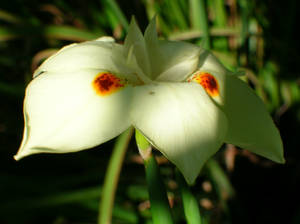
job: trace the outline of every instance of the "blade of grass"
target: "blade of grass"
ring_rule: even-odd
[[[113,213],[113,219],[116,219],[121,221],[121,223],[125,223],[132,224],[138,223],[138,217],[135,210],[132,207],[128,206],[128,204],[124,206],[124,207],[117,204],[115,204],[113,210],[112,215]],[[99,203],[96,201],[98,200],[87,200],[80,202],[80,205],[93,211],[98,211]],[[113,221],[112,223],[114,223],[114,220]]]
[[[14,30],[9,28],[1,27],[0,28],[0,41],[5,41],[17,38],[18,36],[18,32],[17,32]]]
[[[148,19],[149,22],[153,17],[154,17],[156,13],[156,11],[155,4],[157,3],[151,0],[145,0],[144,3],[144,4],[146,11]]]
[[[104,224],[111,223],[111,220],[115,194],[120,173],[123,162],[125,155],[125,153],[128,147],[131,137],[133,133],[133,128],[130,128],[120,135],[116,141],[109,164],[107,170],[104,182],[100,206],[99,207],[99,211],[98,224]]]
[[[129,198],[134,201],[145,201],[149,199],[149,195],[147,189],[147,187],[143,185],[131,185],[127,187],[126,193],[128,197]]]
[[[184,0],[178,0],[178,4],[180,8],[181,8],[184,13],[184,14],[188,14],[187,13],[189,9],[188,1]]]
[[[129,24],[125,16],[119,6],[116,2],[115,0],[105,0],[104,2],[110,7],[116,16],[117,17],[124,28],[126,32],[128,30]]]
[[[19,28],[19,27],[10,28],[0,27],[0,41],[3,40],[5,41],[26,36],[43,35],[49,38],[60,39],[60,40],[81,41],[85,41],[95,39],[99,37],[100,36],[104,35],[104,32],[99,32],[95,33],[90,31],[80,29],[69,26],[64,26],[50,25],[48,26],[42,27],[42,28],[38,26],[36,27],[23,27]]]
[[[192,28],[196,30],[200,30],[202,29],[201,18],[202,16],[200,15],[201,11],[201,2],[203,2],[203,0],[191,0],[189,1],[190,9],[190,16],[191,24]]]
[[[168,36],[169,34],[172,30],[167,21],[165,21],[165,19],[161,16],[157,15],[157,22],[158,20],[157,27],[160,31],[161,30],[164,35]]]
[[[11,23],[21,23],[21,19],[19,18],[15,15],[11,13],[0,9],[0,20],[1,20]]]
[[[278,70],[275,64],[269,61],[268,60],[265,65],[259,72],[260,80],[263,85],[265,90],[268,94],[270,96],[268,101],[267,102],[269,111],[276,110],[274,109],[279,108],[281,102],[280,101],[280,92],[277,75],[278,74]]]
[[[202,31],[194,30],[190,30],[188,31],[180,32],[176,32],[172,33],[169,37],[170,40],[187,40],[204,37],[204,33]],[[238,29],[234,28],[211,28],[210,31],[210,36],[214,36],[218,37],[223,36],[239,36],[240,32]],[[256,33],[253,34],[256,35]]]
[[[17,207],[21,207],[21,205],[25,211],[29,210],[44,207],[54,207],[60,205],[76,202],[92,199],[95,199],[99,197],[99,192],[100,194],[101,190],[100,186],[96,186],[98,187],[93,187],[82,189],[67,192],[63,192],[59,193],[49,196],[47,196],[35,199],[32,198],[28,199],[22,199],[3,204],[0,207],[1,211],[10,211],[8,210],[14,211]]]
[[[210,41],[209,29],[207,16],[205,4],[204,0],[190,0],[190,6],[191,20],[192,28],[198,30],[202,30],[203,32],[203,37],[204,47],[208,49],[210,49],[211,46]]]
[[[225,7],[224,0],[214,0],[214,4],[215,15],[214,22],[217,27],[225,27],[226,25],[226,12]]]
[[[249,12],[248,7],[248,1],[246,0],[240,0],[239,2],[240,6],[242,26],[241,33],[241,45],[242,47],[245,43],[247,39],[248,33],[249,20],[248,16]]]
[[[113,31],[119,24],[119,21],[112,9],[110,7],[106,7],[104,11],[105,16],[107,19],[106,25],[110,27]]]
[[[184,211],[185,216],[187,221],[187,224],[201,224],[201,217],[197,200],[191,192],[183,177],[179,171],[177,169],[176,172],[176,177],[181,193],[183,203]]]
[[[214,0],[211,8],[214,12],[214,18],[213,25],[218,28],[225,28],[227,23],[226,18],[226,12],[224,0]],[[213,45],[214,49],[227,50],[227,38],[223,37],[219,37],[221,38],[217,38],[213,39]]]
[[[170,11],[168,14],[175,20],[177,26],[181,29],[186,29],[188,28],[187,21],[185,19],[183,12],[181,10],[180,6],[176,0],[167,0],[166,3]]]
[[[234,189],[230,182],[229,178],[227,176],[216,160],[212,159],[211,159],[207,161],[206,165],[210,176],[212,181],[216,188],[217,193],[219,197],[221,203],[224,209],[224,210],[228,212],[228,209],[226,201],[234,195]]]
[[[44,208],[48,208],[66,205],[71,204],[77,204],[93,211],[97,211],[99,203],[97,199],[102,190],[100,186],[91,187],[87,188],[64,192],[60,192],[60,193],[35,199],[32,198],[28,199],[22,199],[15,201],[11,201],[8,203],[4,203],[0,207],[1,211],[3,211],[7,216],[11,215],[15,211],[21,208],[23,212],[29,212],[38,209]],[[113,209],[113,216],[118,219],[120,219],[129,223],[138,223],[138,218],[136,214],[133,210],[116,205]]]
[[[60,39],[74,41],[83,41],[95,39],[99,37],[100,36],[104,35],[104,33],[98,33],[96,34],[92,32],[75,28],[70,26],[59,26],[52,25],[48,26],[43,29],[43,33],[45,36],[57,39]]]

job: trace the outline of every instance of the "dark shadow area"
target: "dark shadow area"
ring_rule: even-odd
[[[95,224],[97,218],[99,197],[114,140],[92,149],[70,154],[42,154],[34,155],[17,162],[12,160],[21,142],[23,130],[23,116],[22,107],[25,88],[31,78],[32,73],[41,62],[50,55],[49,50],[58,49],[67,44],[91,39],[104,35],[114,36],[119,43],[123,43],[126,32],[120,21],[120,16],[113,6],[102,0],[98,1],[36,0],[25,1],[23,0],[1,1],[0,12],[0,193],[1,197],[0,210],[0,224]],[[224,145],[214,158],[216,162],[205,166],[195,185],[190,188],[199,201],[201,212],[207,224],[267,224],[300,224],[300,133],[300,74],[299,67],[300,59],[299,28],[300,4],[298,0],[276,1],[245,0],[227,1],[208,1],[207,10],[212,33],[211,41],[217,56],[232,68],[239,64],[251,71],[252,77],[247,75],[250,86],[263,99],[281,134],[284,146],[286,163],[281,165],[236,148],[234,152],[233,169],[228,166],[228,146]],[[113,216],[113,223],[150,223],[151,218],[144,169],[133,140],[127,152],[120,177]],[[190,16],[189,1],[174,0],[154,1],[120,1],[115,1],[128,22],[134,13],[142,31],[147,26],[151,13],[157,13],[160,20],[158,34],[165,37],[181,34],[177,39],[200,44],[201,34],[195,32]],[[161,172],[168,190],[176,223],[185,223],[181,200],[174,172],[174,165],[164,159],[160,153],[155,153],[158,158]],[[217,21],[219,8],[214,7],[215,2],[222,2],[226,21]],[[240,24],[246,32],[242,32],[241,27],[231,25]],[[243,39],[243,45],[239,45],[239,39]]]

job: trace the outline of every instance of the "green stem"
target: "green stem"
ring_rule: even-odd
[[[100,204],[99,211],[98,224],[106,224],[111,223],[112,212],[114,201],[115,194],[123,161],[125,156],[125,153],[128,147],[131,137],[133,133],[133,128],[129,128],[117,138],[108,166],[104,182],[101,201]]]
[[[178,170],[176,170],[176,174],[177,182],[178,182],[181,193],[183,204],[185,216],[188,224],[201,224],[201,217],[197,200],[191,192],[186,182],[181,174]]]
[[[173,221],[170,208],[166,190],[160,175],[159,168],[155,158],[151,152],[151,146],[142,134],[136,129],[136,140],[140,153],[144,160],[144,163],[149,194],[151,208],[152,218],[153,224],[173,224]]]
[[[166,190],[164,185],[160,176],[159,168],[156,161],[155,157],[151,154],[148,159],[144,161],[146,176],[148,187],[150,202],[151,206],[152,220],[154,224],[172,224],[173,222],[170,208]]]
[[[143,159],[143,160],[147,160],[149,156],[150,156],[152,152],[152,148],[150,144],[140,131],[139,132],[136,128],[135,135],[136,141],[138,148],[140,154]]]

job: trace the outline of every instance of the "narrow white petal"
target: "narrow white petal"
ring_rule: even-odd
[[[129,116],[129,110],[131,102],[132,87],[129,84],[116,90],[110,94],[104,95],[100,95],[93,86],[94,80],[104,71],[91,69],[79,70],[75,73],[71,72],[53,73],[48,72],[39,76],[32,81],[27,88],[24,104],[25,128],[23,141],[18,153],[14,158],[19,159],[30,154],[48,152],[61,153],[78,151],[84,149],[96,146],[117,136],[129,127],[131,123]]]
[[[127,52],[126,56],[128,57],[129,55],[129,59],[135,59],[137,64],[143,72],[143,73],[149,77],[150,77],[151,71],[151,65],[149,60],[149,56],[147,50],[145,40],[134,18],[133,18],[131,22],[129,27],[128,34],[126,37],[124,45],[125,51]],[[132,61],[128,63],[132,64]],[[130,55],[133,54],[133,56]]]
[[[227,129],[227,123],[226,118],[222,112],[207,95],[200,85],[193,83],[164,83],[157,85],[150,85],[135,87],[133,106],[133,110],[131,116],[135,127],[141,131],[152,144],[156,147],[171,161],[179,168],[187,180],[190,184],[194,182],[206,160],[214,154],[218,150],[222,143]]]
[[[145,32],[145,39],[150,60],[151,64],[151,75],[152,79],[159,81],[182,81],[186,79],[197,67],[201,50],[201,48],[195,45],[184,42],[168,41],[158,40],[157,34],[156,30],[155,19],[153,19],[147,28]]]

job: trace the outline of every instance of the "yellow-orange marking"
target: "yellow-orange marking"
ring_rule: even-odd
[[[205,72],[200,72],[196,74],[189,80],[187,81],[191,82],[189,81],[194,81],[201,85],[206,91],[210,96],[214,97],[219,95],[219,87],[218,82],[214,76],[209,73]]]
[[[121,81],[122,80],[113,74],[108,72],[102,72],[98,74],[93,81],[92,85],[98,95],[105,96],[115,92],[119,90],[126,85]]]

